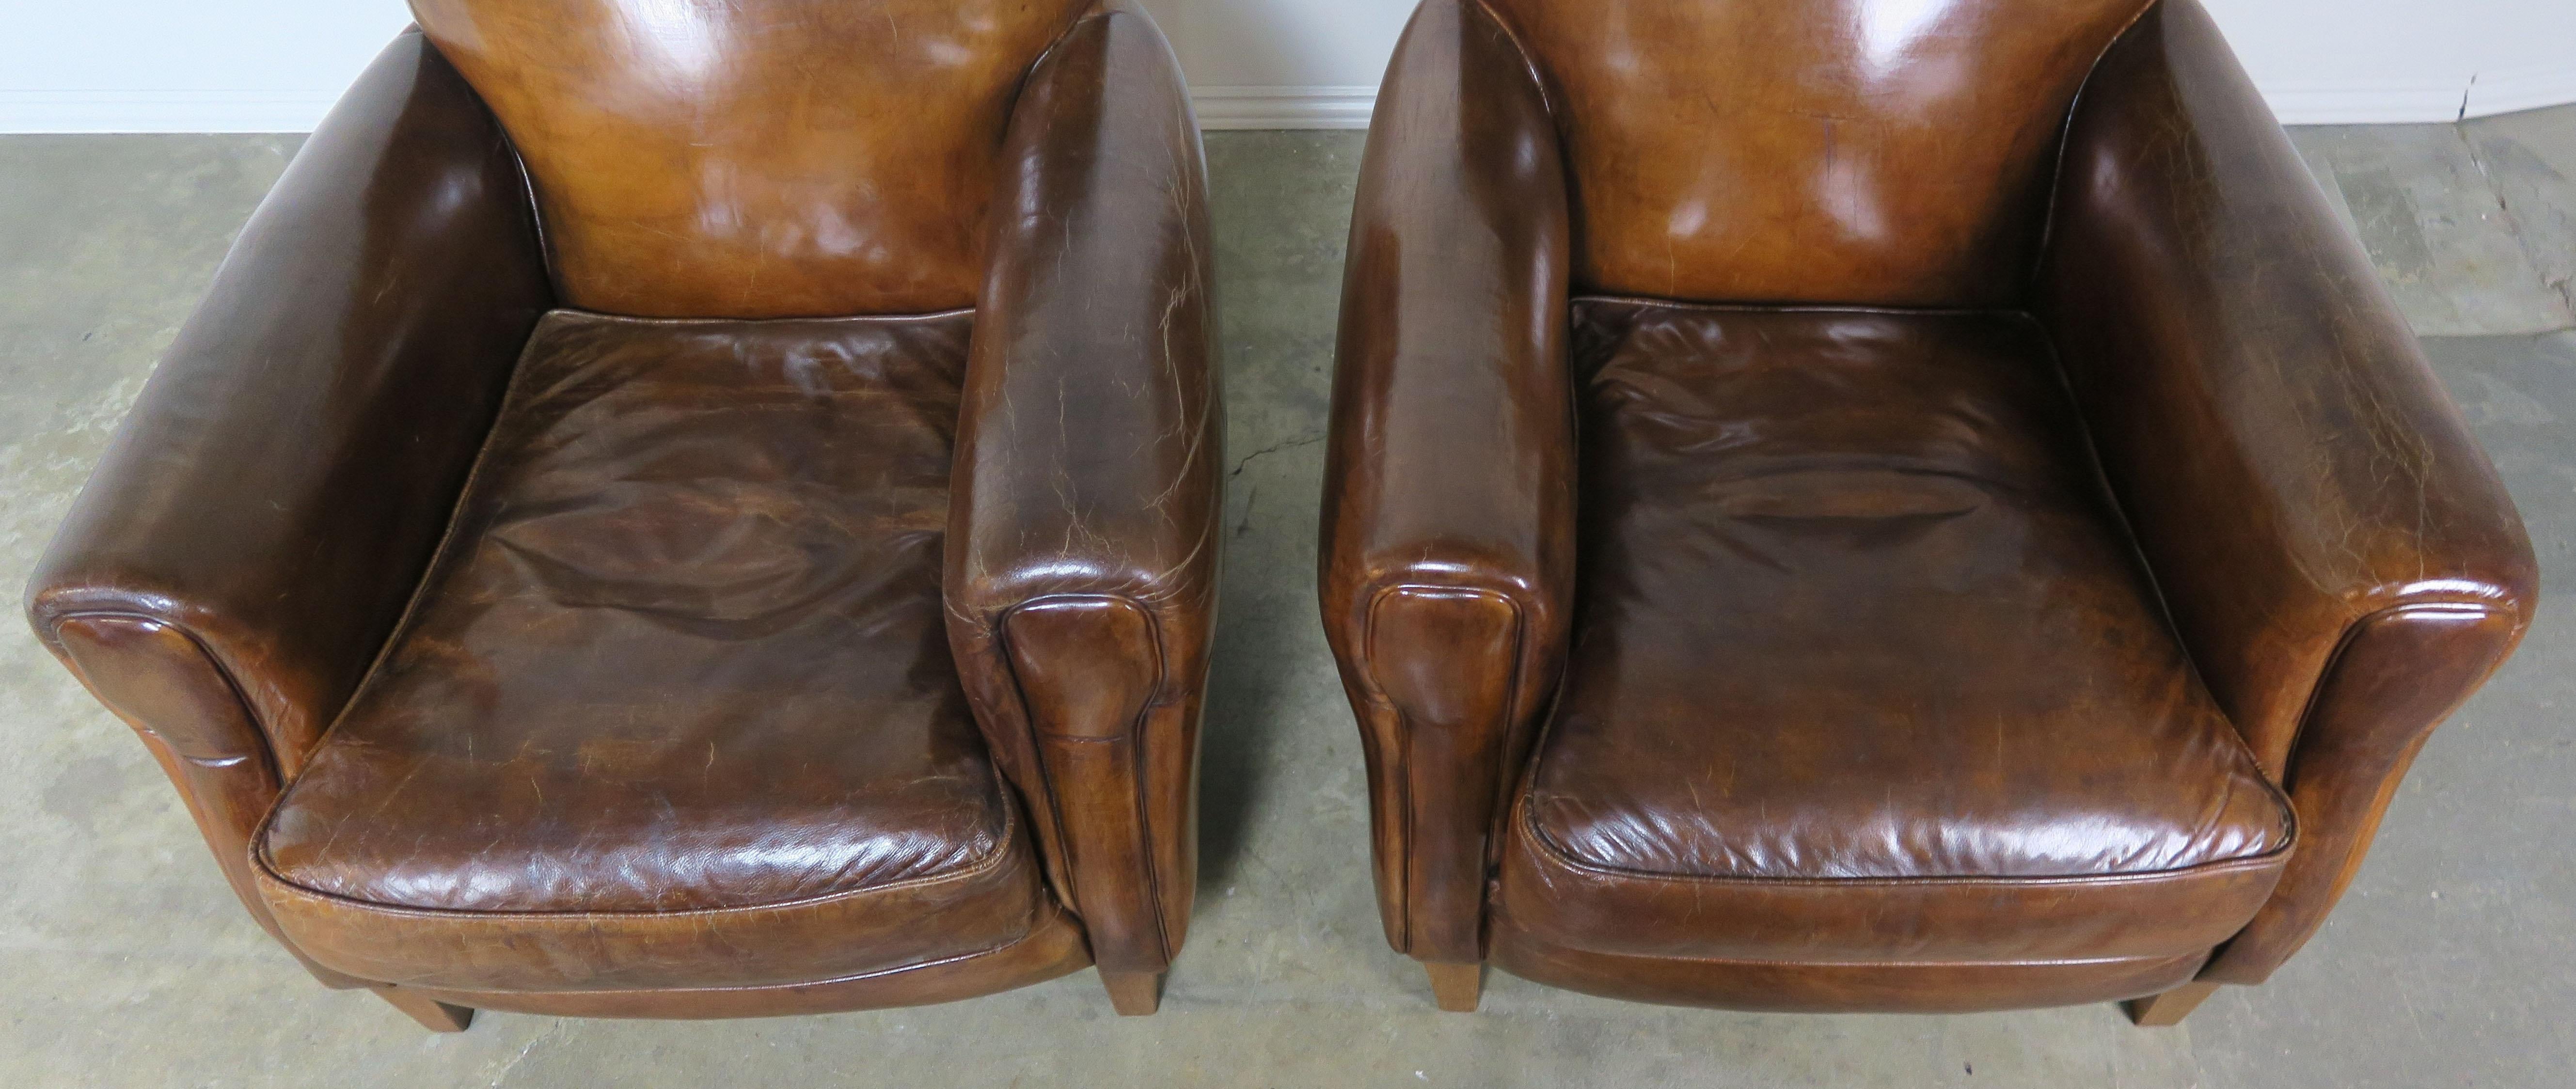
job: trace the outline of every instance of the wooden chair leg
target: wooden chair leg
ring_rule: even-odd
[[[1484,968],[1481,963],[1467,964],[1424,962],[1430,978],[1437,1008],[1451,1012],[1474,1012],[1478,1009]]]
[[[2125,1006],[2134,1023],[2144,1027],[2168,1027],[2178,1024],[2217,990],[2218,983],[2196,981],[2159,994],[2128,1001]]]
[[[1154,1014],[1158,1008],[1166,973],[1100,971],[1099,975],[1117,1013],[1122,1016],[1144,1016]]]
[[[465,1031],[472,1022],[475,1012],[472,1008],[440,1002],[418,993],[393,986],[373,987],[376,994],[432,1032],[449,1033]]]

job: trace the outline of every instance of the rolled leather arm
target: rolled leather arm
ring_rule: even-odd
[[[1182,944],[1195,882],[1195,767],[1219,547],[1221,424],[1216,408],[1205,175],[1197,130],[1176,60],[1148,17],[1117,1],[1081,18],[1035,67],[1012,113],[959,425],[946,565],[949,637],[975,714],[1003,768],[1027,802],[1055,883],[1085,924],[1097,963],[1108,973],[1161,973]]]
[[[1322,518],[1320,593],[1326,630],[1362,731],[1370,779],[1375,875],[1386,936],[1396,949],[1428,962],[1469,963],[1481,960],[1484,896],[1492,836],[1564,652],[1571,603],[1576,449],[1567,363],[1569,212],[1556,132],[1535,71],[1503,25],[1473,0],[1427,0],[1404,32],[1380,95],[1362,168],[1348,255]]]
[[[36,633],[97,697],[138,731],[179,788],[230,880],[263,926],[270,921],[248,884],[246,839],[366,670],[416,585],[492,416],[514,359],[551,296],[516,157],[476,97],[416,31],[404,33],[372,65],[317,130],[252,218],[110,445],[32,577],[25,602]]]
[[[2315,931],[2360,864],[2379,819],[2418,745],[2510,653],[2533,613],[2536,563],[2515,509],[2359,247],[2347,234],[2196,0],[2163,0],[2107,52],[2084,93],[2070,128],[2040,299],[2106,471],[2199,671],[2267,771],[2287,787],[2300,824],[2294,856],[2270,902],[2202,973],[2209,981],[2261,982]]]

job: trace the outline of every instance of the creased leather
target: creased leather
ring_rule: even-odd
[[[2288,809],[2194,678],[2097,483],[2040,331],[2020,315],[1748,310],[1587,300],[1576,304],[1576,366],[1584,381],[1585,593],[1557,713],[1540,748],[1498,883],[1507,908],[1533,936],[1592,952],[1790,962],[2042,960],[2198,955],[2242,926],[2277,879],[2294,835]]]
[[[2204,959],[2202,952],[2170,957],[1932,963],[1824,963],[1627,956],[1568,948],[1534,938],[1506,914],[1495,919],[1492,957],[1496,964],[1523,978],[1584,993],[1633,1001],[1739,1010],[1827,1013],[1961,1013],[2113,1001],[2155,994],[2189,981]]]
[[[1573,587],[1573,423],[1564,363],[1569,240],[1568,205],[1556,134],[1534,73],[1505,29],[1477,4],[1430,0],[1417,12],[1399,44],[1376,108],[1355,206],[1344,290],[1321,530],[1319,593],[1325,629],[1361,727],[1371,787],[1374,866],[1382,923],[1395,948],[1425,959],[1460,962],[1480,959],[1481,862],[1417,858],[1417,841],[1456,844],[1481,861],[1559,662]],[[1438,723],[1425,707],[1400,708],[1385,691],[1382,670],[1477,679],[1479,688],[1505,692],[1504,709],[1481,720]],[[1476,629],[1475,645],[1518,648],[1462,660],[1467,650],[1419,642],[1381,649],[1369,639],[1375,611],[1396,592],[1420,597],[1410,631]],[[1514,630],[1498,634],[1478,616],[1507,605]]]
[[[1099,963],[1115,971],[1160,971],[1182,944],[1195,886],[1197,740],[1215,606],[1223,435],[1217,388],[1205,167],[1184,81],[1161,33],[1132,5],[1118,1],[1083,17],[1032,72],[1004,143],[983,300],[961,408],[946,576],[949,637],[976,714],[995,757],[1028,803],[1058,891],[1084,919]],[[1106,687],[1143,682],[1147,699],[1132,724],[1092,720],[1109,712],[1061,686],[1033,685],[1051,655],[1092,662],[1101,650],[1037,624],[1013,628],[1014,610],[1084,601],[1142,618]],[[1079,760],[1043,758],[1032,732],[1052,721],[1059,732],[1124,738]],[[1130,782],[1142,793],[1112,799],[1113,785]],[[1136,822],[1120,803],[1142,807],[1141,846]]]
[[[598,1016],[739,1016],[951,1000],[1066,974],[1128,931],[1083,925],[1047,886],[1071,862],[1056,817],[1144,816],[1149,864],[1091,868],[1176,950],[1190,900],[1196,720],[1213,583],[1216,440],[1203,168],[1176,66],[1133,6],[755,2],[699,7],[421,0],[428,31],[482,85],[522,148],[418,31],[401,38],[304,149],[183,333],[28,593],[38,631],[164,762],[247,904],[326,984],[426,991],[456,1004]],[[1146,692],[1127,765],[1024,813],[1002,774],[1032,772],[1023,752],[988,752],[947,640],[941,556],[984,556],[968,605],[1056,603],[1074,586],[1153,610],[1153,638],[1019,660],[1076,741],[1120,725],[1107,706]],[[1101,430],[991,425],[993,399],[1034,397]],[[951,468],[1003,513],[958,520],[986,544],[948,550]],[[1017,520],[1016,498],[1045,495],[1071,518]],[[554,311],[550,275],[574,303],[677,318]],[[1136,686],[1094,688],[1089,674],[1114,665]],[[1036,530],[1061,531],[1062,552],[1031,548]],[[1011,680],[988,652],[979,677]]]
[[[1025,935],[1043,900],[1037,866],[975,732],[945,647],[939,583],[951,434],[972,317],[664,323],[563,312],[547,318],[532,340],[421,600],[385,660],[277,808],[259,846],[267,897],[295,941],[329,966],[396,984],[508,990],[803,982],[996,947]]]
[[[1537,826],[1579,856],[1615,869],[1720,877],[2044,877],[2148,872],[2264,855],[2289,843],[2289,813],[2192,673],[2090,467],[2040,330],[2020,316],[1758,311],[1591,301],[1577,303],[1577,366],[1584,379],[1585,596],[1559,706],[1533,772],[1529,799]]]
[[[2413,747],[2510,652],[2533,613],[2537,573],[2529,542],[2508,495],[2445,394],[2360,247],[2344,232],[2205,12],[2191,0],[2167,0],[2106,55],[2073,120],[2040,300],[2112,482],[2202,676],[2271,775],[2285,775],[2316,854],[2299,860],[2255,929],[2211,965],[2212,978],[2259,982],[2313,930],[2352,871]],[[2404,634],[2371,636],[2372,619],[2419,606],[2486,615],[2459,631],[2426,638],[2414,654],[2346,650],[2410,642]],[[2386,696],[2359,700],[2338,693],[2347,685]]]
[[[527,160],[565,302],[597,311],[640,316],[753,318],[926,312],[974,305],[982,270],[986,204],[1004,164],[998,151],[1016,91],[1036,58],[1088,5],[1087,0],[743,0],[721,3],[636,0],[412,0],[420,25],[493,106]]]
[[[416,988],[435,1000],[471,1008],[510,1011],[557,1017],[640,1018],[725,1018],[787,1016],[934,1004],[992,994],[1064,976],[1090,965],[1082,927],[1070,916],[1050,902],[1028,935],[1008,945],[984,951],[835,979],[763,986],[749,986],[529,991],[487,991]]]
[[[2017,304],[2034,254],[2065,111],[2098,54],[2149,0],[1489,0],[1522,37],[1547,78],[1570,169],[1579,242],[1574,280],[1581,291],[1725,302],[1983,306]]]
[[[181,794],[234,889],[262,927],[278,932],[252,885],[247,844],[283,780],[293,777],[380,647],[427,561],[520,345],[550,298],[518,168],[502,135],[460,78],[415,34],[403,34],[384,51],[316,131],[249,223],[216,275],[206,300],[180,331],[26,586],[27,613],[39,637],[108,706],[138,730]],[[305,961],[326,985],[358,983]]]
[[[2503,660],[2530,614],[2532,561],[2518,519],[2379,288],[2198,7],[2190,2],[1792,3],[1425,2],[1390,68],[1356,208],[1324,516],[1323,615],[1367,749],[1381,910],[1395,946],[1433,963],[1476,959],[1476,927],[1498,964],[1593,993],[1750,1008],[1985,1009],[2146,994],[2190,978],[2257,981],[2310,934],[2346,881],[2422,735]],[[1487,794],[1487,753],[1447,723],[1531,713],[1552,693],[1560,702],[1500,837],[1447,835],[1448,811]],[[1492,711],[1514,616],[1525,617],[1513,712]],[[1479,917],[1418,925],[1425,902],[1481,904]]]
[[[141,394],[29,581],[26,604],[38,633],[49,638],[60,617],[99,612],[135,615],[188,632],[238,688],[284,776],[291,777],[375,655],[427,562],[520,347],[550,300],[521,181],[505,140],[463,82],[416,34],[404,34],[385,50],[313,136],[253,217]]]

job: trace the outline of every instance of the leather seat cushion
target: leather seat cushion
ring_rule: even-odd
[[[1591,953],[1813,963],[1971,963],[2167,958],[2205,952],[2244,925],[2276,882],[2293,838],[2290,810],[2196,678],[2100,483],[2044,339],[2021,315],[1721,308],[1594,300],[1579,303],[1575,338],[1585,447],[1581,603],[1560,704],[1511,819],[1498,909],[1527,935]]]
[[[971,956],[1011,945],[1054,916],[1029,839],[972,722],[946,646],[939,578],[951,444],[971,316],[735,322],[637,320],[558,312],[538,326],[413,612],[255,841],[263,894],[290,938],[321,964],[368,979],[462,990],[551,991],[801,984]]]

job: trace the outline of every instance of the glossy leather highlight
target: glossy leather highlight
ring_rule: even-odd
[[[2259,983],[2312,933],[2355,867],[2415,745],[2508,655],[2533,615],[2538,569],[2516,511],[2357,243],[2345,234],[2205,12],[2190,0],[2168,0],[2107,55],[2070,127],[2064,187],[2039,297],[2109,476],[2202,676],[2271,775],[2285,777],[2310,843],[2257,924],[2212,963],[2210,978]]]
[[[646,0],[414,0],[419,23],[499,115],[531,171],[558,282],[569,305],[638,316],[751,318],[925,312],[973,305],[982,271],[986,208],[1003,168],[1000,141],[1028,66],[1089,6],[1088,0],[783,0],[669,3]]]
[[[171,777],[236,891],[263,928],[276,929],[252,885],[247,845],[282,781],[292,777],[356,684],[418,581],[522,341],[550,300],[522,182],[505,140],[460,78],[414,33],[390,45],[316,131],[236,241],[201,308],[182,328],[28,582],[27,610],[37,634],[98,698],[136,728]],[[358,983],[305,961],[330,986]]]
[[[2018,302],[2034,258],[2065,113],[2099,53],[2148,3],[2138,0],[1485,0],[1518,33],[1546,79],[1574,192],[1579,289],[1694,301],[1948,306],[2006,306]]]
[[[476,1006],[590,1016],[751,1016],[950,1000],[1061,976],[1101,957],[1115,1007],[1148,1012],[1190,909],[1196,749],[1220,505],[1204,170],[1179,71],[1152,23],[1130,5],[755,2],[676,9],[423,0],[423,19],[490,94],[521,147],[419,32],[402,36],[315,136],[246,232],[28,588],[38,633],[163,761],[251,912],[329,985],[372,989],[432,1029],[462,1029]],[[923,299],[984,305],[887,316],[730,318],[909,306]],[[547,249],[571,302],[681,317],[554,310]],[[675,77],[673,49],[705,62]]]
[[[1475,960],[1483,894],[1482,863],[1460,865],[1452,849],[1483,859],[1562,653],[1573,580],[1573,420],[1565,382],[1565,303],[1570,262],[1565,192],[1555,131],[1536,80],[1506,31],[1474,3],[1430,0],[1414,17],[1395,53],[1363,163],[1350,241],[1322,515],[1319,585],[1324,625],[1361,728],[1371,786],[1374,868],[1383,924],[1395,948],[1434,960]],[[1369,632],[1382,599],[1398,589],[1465,609],[1481,650],[1428,643],[1404,648],[1401,663],[1383,662]],[[1502,709],[1478,720],[1407,720],[1380,680],[1395,675],[1474,679],[1478,691],[1508,690]],[[1479,601],[1505,602],[1519,616],[1516,653],[1496,656]],[[1418,617],[1420,631],[1443,630],[1438,617]]]
[[[991,751],[1029,806],[1057,888],[1083,916],[1097,960],[1110,972],[1159,972],[1183,942],[1195,885],[1198,730],[1217,582],[1222,451],[1204,166],[1180,68],[1160,34],[1134,6],[1119,1],[1083,18],[1032,73],[1004,148],[1004,184],[994,206],[991,260],[961,407],[946,575],[949,638]],[[1096,625],[1127,649],[1116,669],[1075,684],[1064,671],[1108,664],[1079,629]],[[1071,741],[1124,732],[1124,741]]]
[[[1038,866],[983,751],[947,657],[938,577],[952,424],[972,324],[969,316],[734,323],[636,321],[565,313],[540,324],[413,613],[363,690],[273,813],[259,848],[269,902],[298,946],[349,974],[405,985],[491,990],[800,983],[996,948],[1022,937],[1041,908]]]
[[[1497,880],[1499,903],[1535,939],[1598,953],[1806,963],[2023,961],[2200,955],[2244,925],[2276,880],[2293,838],[2289,810],[2194,678],[2096,482],[2039,329],[2018,315],[1749,310],[1588,300],[1576,303],[1575,366],[1583,378],[1585,596],[1555,714],[1537,754]]]
[[[381,55],[320,127],[243,230],[199,310],[180,331],[30,580],[27,607],[40,635],[76,613],[133,614],[187,633],[237,689],[280,774],[290,779],[367,668],[425,566],[521,345],[551,300],[516,165],[502,136],[456,73],[416,34],[403,34]]]
[[[1394,945],[1431,964],[1449,1008],[1471,1008],[1475,957],[1592,994],[1757,1009],[1964,1011],[2159,995],[2179,1012],[2207,981],[2258,982],[2322,923],[2423,736],[2505,658],[2532,612],[2532,556],[2514,511],[2385,296],[2193,0],[1727,3],[1428,0],[1391,63],[1356,209],[1326,488],[1322,612],[1367,747],[1381,909]]]

